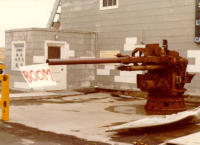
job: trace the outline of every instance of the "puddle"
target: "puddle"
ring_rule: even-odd
[[[144,110],[144,105],[137,105],[133,104],[135,105],[122,105],[110,106],[104,109],[104,110],[116,113],[129,114],[141,114],[146,115],[145,108]]]

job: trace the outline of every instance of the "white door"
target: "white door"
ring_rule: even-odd
[[[56,80],[57,85],[55,86],[44,88],[47,90],[64,90],[68,87],[65,86],[67,86],[66,81],[67,83],[67,76],[66,65],[50,65],[50,68],[55,80]],[[63,46],[58,44],[54,45],[50,43],[50,44],[47,45],[46,48],[47,55],[46,56],[47,59],[61,59],[62,57],[61,58],[63,51],[62,53],[63,49]]]

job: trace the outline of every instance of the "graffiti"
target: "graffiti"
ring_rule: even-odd
[[[49,80],[49,79],[54,81],[52,74],[50,70],[50,69],[45,70],[45,69],[40,70],[39,68],[38,70],[34,70],[22,71],[23,76],[26,78],[29,83],[33,83],[31,82],[36,81],[42,80],[40,81],[45,80]]]
[[[50,70],[48,65],[46,64],[39,64],[37,65],[33,65],[20,67],[21,72],[28,85],[32,88],[35,88],[49,86],[56,85],[56,83],[52,74],[51,70]]]

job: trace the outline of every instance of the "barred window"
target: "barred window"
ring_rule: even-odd
[[[118,8],[118,0],[100,0],[100,8],[101,10],[108,9]]]
[[[11,69],[15,71],[19,71],[19,68],[23,66],[25,66],[25,51],[26,47],[25,45],[25,41],[13,41],[12,44],[12,56],[11,65]]]

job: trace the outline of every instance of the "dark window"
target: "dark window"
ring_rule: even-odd
[[[60,47],[48,47],[48,59],[59,59],[60,57]]]
[[[117,1],[116,3],[117,0],[103,0],[103,7],[113,6],[117,5]]]
[[[107,0],[103,0],[103,7],[106,7],[107,5]]]
[[[108,0],[108,6],[112,6],[113,4],[112,5],[112,0]]]

